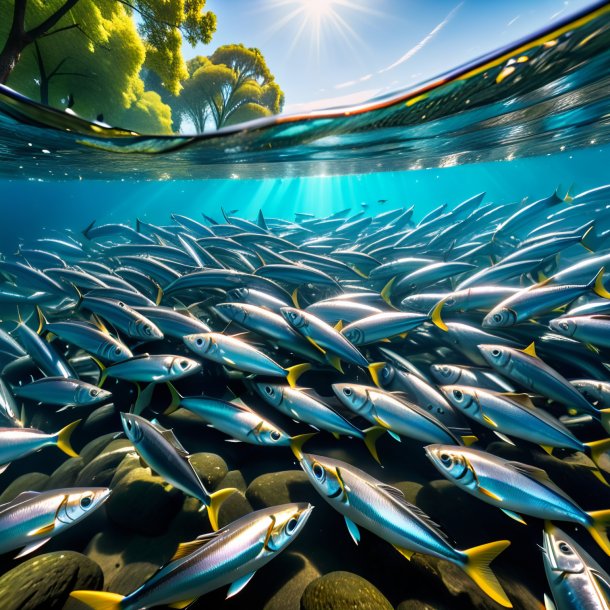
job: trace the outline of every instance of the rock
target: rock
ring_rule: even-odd
[[[305,589],[300,602],[300,610],[393,610],[392,605],[375,586],[363,578],[350,572],[336,571],[325,575],[311,582]]]
[[[86,465],[88,463],[93,459],[100,455],[107,446],[115,439],[116,433],[109,433],[95,438],[84,446],[80,452],[80,456]]]
[[[134,451],[126,454],[114,471],[114,475],[110,483],[110,487],[114,488],[127,473],[134,469],[143,467],[139,455]]]
[[[245,494],[248,485],[247,484],[242,474],[239,470],[230,470],[222,480],[218,486],[218,489],[229,488],[235,488],[239,490]]]
[[[0,504],[11,501],[13,499],[23,491],[40,491],[44,489],[46,484],[49,479],[49,475],[37,472],[32,472],[20,476],[10,483],[0,496]]]
[[[191,464],[201,479],[204,485],[208,491],[214,491],[219,484],[226,476],[228,472],[228,468],[226,462],[217,454],[201,452],[192,454],[189,460]]]
[[[300,501],[313,501],[319,498],[309,482],[306,474],[301,470],[290,470],[264,474],[254,479],[247,488],[245,495],[255,510],[285,503]]]
[[[453,610],[448,606],[444,605],[438,605],[436,602],[432,605],[425,601],[410,599],[412,600],[406,600],[402,602],[397,606],[396,610]]]
[[[218,516],[219,527],[221,528],[235,520],[253,511],[250,503],[244,494],[240,491],[236,491],[223,502],[220,508]]]
[[[106,505],[107,514],[110,521],[133,532],[149,535],[158,535],[165,531],[183,503],[183,494],[159,477],[151,474],[149,469],[135,468],[126,474],[118,483],[114,489]]]
[[[299,566],[298,571],[284,574],[277,574],[277,569],[274,576],[281,576],[275,579],[275,583],[280,583],[280,587],[276,590],[264,606],[262,610],[300,610],[300,600],[304,591],[309,584],[321,576],[318,570],[311,564],[307,558],[300,554],[290,552],[282,553],[282,564],[288,566],[298,562]]]
[[[113,441],[96,457],[91,460],[82,470],[76,480],[76,485],[83,486],[108,486],[113,478],[117,467],[128,453],[135,451],[133,447],[129,441],[125,439],[119,439]]]
[[[84,465],[84,460],[79,457],[75,458],[70,458],[63,462],[50,476],[46,484],[45,489],[60,489],[74,486],[77,477]]]
[[[70,551],[59,551],[30,558],[0,577],[0,596],[2,610],[58,610],[62,609],[71,591],[83,589],[92,590],[101,590],[104,582],[102,571],[96,563],[84,555]]]

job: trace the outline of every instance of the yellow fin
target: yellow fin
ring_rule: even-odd
[[[602,426],[608,434],[609,432],[610,434],[610,409],[602,409],[598,412],[600,413],[600,418]]]
[[[463,569],[466,573],[488,596],[501,605],[508,608],[512,608],[512,604],[508,598],[504,590],[491,569],[490,564],[496,557],[510,545],[510,541],[506,540],[502,540],[471,548],[463,551],[466,557],[466,562]]]
[[[92,319],[93,321],[100,331],[106,334],[110,334],[107,328],[101,319],[96,314],[92,314]]]
[[[157,289],[157,293],[155,301],[156,305],[158,305],[161,303],[163,296],[163,289],[159,284],[155,282],[156,284]]]
[[[170,393],[171,398],[170,402],[168,406],[164,412],[164,415],[169,415],[177,410],[180,404],[182,397],[178,392],[172,383],[168,381],[166,385]]]
[[[464,444],[464,446],[469,447],[473,444],[478,441],[478,437],[474,435],[465,435],[461,436],[461,439]]]
[[[79,419],[69,424],[62,429],[57,433],[57,444],[58,448],[71,457],[79,457],[72,447],[70,443],[70,437],[74,429],[77,427],[81,420]]]
[[[340,438],[340,434],[337,432],[333,432],[331,433],[336,440],[339,440]]]
[[[389,280],[381,291],[380,295],[383,299],[388,305],[393,306],[390,298],[391,292],[392,287],[397,277],[394,277]]]
[[[585,443],[585,445],[588,449],[592,460],[595,464],[599,466],[599,461],[603,454],[610,452],[610,438],[602,439],[602,440]]]
[[[610,556],[610,540],[608,537],[607,528],[610,527],[610,510],[591,511],[587,513],[593,522],[586,526],[588,530],[594,539],[606,554]]]
[[[369,279],[369,275],[368,275],[361,270],[356,266],[351,266],[351,269],[360,276],[365,279]]]
[[[196,598],[193,599],[185,600],[168,605],[168,607],[173,609],[180,610],[181,610],[192,604],[195,600]]]
[[[36,304],[36,309],[38,317],[38,323],[37,334],[41,333],[43,328],[47,321],[43,313],[41,308],[37,305]]]
[[[594,293],[599,296],[606,299],[610,299],[610,293],[605,289],[603,281],[603,276],[605,272],[605,268],[603,266],[599,271],[595,279],[593,290]]]
[[[58,336],[51,332],[47,332],[46,337],[45,337],[48,343],[51,343],[54,339],[58,338],[56,337]]]
[[[340,358],[336,355],[332,355],[328,354],[326,356],[328,363],[332,366],[338,371],[342,373],[344,373],[343,368],[342,370],[341,362]]]
[[[500,394],[524,407],[529,408],[535,408],[535,406],[530,397],[530,396],[524,393],[510,392],[505,392]]]
[[[396,550],[403,555],[406,559],[410,561],[412,557],[415,553],[415,551],[394,545],[393,545]]]
[[[379,376],[379,372],[386,366],[386,362],[376,362],[368,364],[368,369],[370,373],[371,377],[373,381],[377,387],[381,388]]]
[[[606,480],[601,471],[596,469],[592,469],[591,472],[601,483],[608,487],[610,487],[610,485]]]
[[[294,289],[294,290],[292,293],[292,299],[293,303],[296,308],[300,308],[300,306],[298,300],[298,287]]]
[[[554,447],[547,445],[540,445],[541,448],[547,453],[552,456],[552,453],[554,449]]]
[[[482,417],[484,421],[493,427],[496,428],[498,427],[496,422],[486,414],[483,414]]]
[[[381,464],[379,456],[377,450],[376,446],[376,442],[386,431],[384,427],[374,426],[363,431],[364,433],[364,442],[369,451],[377,463]]]
[[[219,529],[218,522],[218,516],[219,510],[222,504],[229,496],[238,491],[236,488],[225,488],[210,494],[210,504],[207,508],[208,512],[208,517],[212,528],[215,532]]]
[[[94,357],[95,356],[90,355],[90,357],[100,370],[100,377],[98,383],[98,387],[100,387],[101,388],[107,378],[106,367],[101,361]]]
[[[28,536],[37,536],[50,534],[55,528],[54,520],[53,522],[49,524],[28,532]]]
[[[532,343],[525,348],[526,349],[520,350],[524,353],[535,358],[538,358],[535,348],[535,342],[532,342]]]
[[[308,433],[306,434],[298,435],[291,438],[291,448],[296,458],[301,461],[303,457],[302,447],[307,441],[318,433]]]
[[[169,561],[171,562],[182,558],[190,554],[203,546],[208,542],[207,538],[203,539],[199,539],[179,544],[174,554]]]
[[[502,501],[502,498],[500,497],[496,494],[487,489],[480,486],[479,485],[478,490],[485,495],[497,501]]]
[[[285,369],[287,373],[286,378],[290,386],[294,388],[298,379],[302,374],[311,369],[311,364],[307,363],[304,363],[292,366]]]
[[[124,596],[117,594],[108,592],[96,591],[89,591],[82,590],[71,592],[69,596],[83,603],[93,610],[120,610],[122,601]]]
[[[318,345],[316,341],[312,338],[310,337],[306,337],[307,340],[317,349],[321,352],[321,353],[326,354],[326,350]]]
[[[432,321],[437,327],[444,331],[449,331],[447,326],[442,319],[441,312],[443,308],[445,303],[445,299],[441,299],[443,300],[439,301],[429,314]]]
[[[594,229],[594,225],[592,224],[586,231],[581,238],[580,243],[586,250],[592,253],[595,250],[594,245],[587,242],[587,239],[589,235]]]
[[[343,328],[344,327],[343,320],[339,320],[334,326],[333,328],[337,331],[340,332]]]

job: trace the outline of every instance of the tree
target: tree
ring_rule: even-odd
[[[169,102],[172,107],[175,119],[190,120],[200,133],[211,122],[217,128],[261,117],[279,113],[283,107],[284,95],[280,87],[276,82],[259,50],[254,48],[247,48],[241,44],[220,46],[209,58],[199,56],[187,61],[189,78],[183,82],[180,95]]]

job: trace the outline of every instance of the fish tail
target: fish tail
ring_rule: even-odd
[[[392,277],[386,284],[382,290],[380,294],[383,299],[388,305],[393,306],[391,299],[391,295],[392,287],[397,277]]]
[[[374,426],[367,429],[363,430],[364,434],[364,442],[367,448],[377,463],[381,464],[381,462],[377,450],[376,446],[376,442],[386,431],[386,429],[380,426]]]
[[[600,422],[605,431],[610,434],[610,409],[600,409],[599,412],[600,418]]]
[[[506,540],[501,540],[464,550],[463,552],[466,556],[466,563],[461,566],[466,573],[488,596],[501,605],[508,608],[512,608],[512,605],[500,583],[491,569],[490,564],[498,555],[510,545],[510,541]]]
[[[370,363],[368,367],[369,372],[373,381],[377,387],[381,388],[379,373],[386,365],[386,362],[376,362],[374,363]]]
[[[85,604],[85,605],[93,610],[120,610],[123,606],[124,596],[114,593],[99,591],[88,591],[83,590],[79,591],[74,591],[70,593],[70,598],[71,597]]]
[[[235,488],[225,488],[209,494],[209,504],[207,505],[208,515],[211,527],[215,531],[219,530],[218,517],[219,511],[221,506],[226,499],[235,492],[240,491]]]
[[[442,320],[441,313],[445,303],[445,299],[442,299],[436,304],[434,308],[430,311],[429,316],[432,322],[439,328],[444,331],[448,331],[448,328],[444,321]]]
[[[606,289],[603,282],[603,277],[605,272],[605,268],[603,266],[598,272],[594,279],[591,281],[589,285],[594,293],[599,296],[603,298],[610,299],[610,293]]]
[[[596,244],[594,242],[595,235],[594,230],[594,223],[590,223],[584,232],[580,239],[580,243],[586,250],[590,252],[594,252],[596,248]]]
[[[79,419],[69,424],[62,429],[57,433],[57,439],[56,443],[59,449],[60,449],[70,457],[79,457],[72,447],[70,442],[70,438],[73,431],[77,427],[81,420]]]
[[[599,461],[602,457],[606,453],[610,452],[610,438],[602,439],[602,440],[585,443],[585,445],[588,449],[591,458],[594,463],[599,467]]]
[[[586,513],[590,519],[586,527],[590,534],[606,554],[610,556],[610,540],[608,537],[607,529],[610,525],[610,510],[602,510]]]
[[[302,448],[305,443],[306,442],[318,433],[306,433],[291,438],[291,448],[296,458],[300,461],[303,459],[303,455]]]
[[[296,365],[292,366],[285,369],[287,373],[286,378],[288,382],[291,387],[295,387],[297,381],[302,374],[311,369],[311,364],[307,363],[303,363]]]
[[[100,375],[98,383],[98,387],[102,387],[107,378],[106,366],[99,360],[93,356],[91,354],[90,357],[98,367],[100,370]]]
[[[89,239],[88,234],[95,224],[97,220],[93,220],[82,232],[85,238]]]
[[[166,384],[171,396],[171,400],[167,408],[164,412],[164,415],[169,415],[177,410],[180,404],[182,397],[171,382],[168,381]]]

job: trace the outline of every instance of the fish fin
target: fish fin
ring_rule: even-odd
[[[463,551],[466,556],[466,562],[463,567],[464,571],[485,593],[495,601],[504,607],[511,608],[512,605],[500,583],[491,569],[490,564],[498,555],[510,545],[510,541],[506,540],[502,540],[471,548]]]
[[[600,470],[596,469],[591,469],[590,472],[603,484],[610,487],[610,485],[605,478]]]
[[[338,321],[333,327],[337,332],[341,332],[341,331],[343,328],[344,327],[343,320],[338,320]]]
[[[36,310],[38,318],[38,326],[36,332],[40,335],[47,321],[42,310],[40,306],[36,305]]]
[[[177,454],[184,458],[189,458],[189,453],[183,446],[178,439],[174,433],[172,429],[167,429],[162,427],[156,419],[151,421],[151,423],[170,445],[176,450]]]
[[[532,342],[532,343],[525,348],[526,349],[520,350],[524,353],[535,358],[538,358],[535,348],[535,342]]]
[[[305,443],[311,438],[318,433],[308,433],[295,436],[291,438],[291,448],[296,458],[300,461],[303,459],[303,455],[302,448]]]
[[[70,597],[71,597],[83,603],[92,610],[120,610],[124,596],[114,593],[102,591],[92,591],[79,590],[70,592]]]
[[[601,424],[604,429],[607,433],[610,433],[610,408],[606,408],[608,409],[603,409],[599,410]]]
[[[525,393],[513,392],[502,392],[501,396],[505,397],[515,402],[524,407],[531,408],[535,408],[535,406],[531,399],[529,395]]]
[[[321,352],[321,353],[326,354],[326,350],[318,345],[316,341],[310,337],[305,337],[313,346]]]
[[[381,388],[379,373],[386,365],[386,362],[377,362],[368,364],[368,369],[370,373],[371,377],[373,381],[377,387]]]
[[[527,476],[545,484],[552,483],[552,482],[545,470],[521,462],[511,461],[505,462],[514,468],[514,469]]]
[[[90,316],[95,325],[99,330],[105,334],[109,335],[110,333],[108,329],[98,315],[94,313]]]
[[[400,547],[396,545],[393,545],[396,550],[408,560],[410,561],[415,552],[409,549],[403,548],[405,547]]]
[[[434,324],[439,328],[444,331],[449,331],[447,326],[442,319],[441,312],[443,308],[445,303],[445,299],[442,299],[436,304],[434,308],[430,311],[429,316]]]
[[[588,239],[590,236],[595,238],[595,234],[591,235],[591,234],[594,229],[594,223],[591,223],[589,227],[585,231],[581,238],[579,243],[588,251],[592,253],[595,251],[596,246],[591,239]]]
[[[485,488],[480,486],[478,486],[478,490],[483,494],[497,501],[502,501],[502,498],[496,494]]]
[[[174,609],[179,610],[183,610],[187,608],[191,605],[196,601],[196,597],[195,599],[184,600],[168,605],[168,607]]]
[[[388,305],[393,306],[390,298],[391,294],[392,287],[397,277],[392,277],[386,284],[382,290],[380,294],[382,298]]]
[[[62,429],[57,433],[57,444],[58,448],[71,457],[79,457],[72,447],[70,441],[70,437],[75,428],[77,427],[81,420],[79,419],[69,424]]]
[[[50,534],[55,529],[55,525],[53,520],[51,523],[31,531],[26,535],[31,536],[37,536],[41,535]]]
[[[93,356],[89,355],[90,357],[100,370],[100,376],[98,382],[98,387],[102,387],[107,377],[106,368],[106,366],[99,360]]]
[[[245,575],[232,583],[229,588],[225,599],[228,599],[239,593],[249,582],[255,575],[256,571],[250,573]]]
[[[608,537],[607,529],[610,525],[610,510],[591,511],[587,513],[591,520],[590,524],[586,526],[587,529],[598,544],[607,555],[610,555],[610,540]]]
[[[302,374],[311,369],[311,364],[307,363],[302,363],[286,368],[287,373],[286,378],[290,386],[290,387],[294,388],[298,379]]]
[[[209,494],[210,500],[210,504],[208,507],[208,517],[212,528],[215,532],[219,529],[218,522],[218,515],[220,508],[223,503],[229,496],[238,491],[236,488],[225,488]]]
[[[376,446],[376,442],[386,431],[384,427],[374,426],[362,431],[364,432],[364,442],[367,448],[377,463],[381,464],[379,456],[377,450]]]
[[[89,239],[88,234],[95,224],[96,222],[95,218],[93,221],[89,223],[86,227],[81,233],[88,239]]]
[[[141,390],[139,384],[136,384],[138,392],[137,398],[132,411],[134,414],[139,415],[150,405],[156,384],[154,383],[149,383],[144,390]]]
[[[506,435],[496,430],[494,430],[494,434],[503,441],[510,445],[515,446],[515,443]]]
[[[540,445],[540,446],[547,454],[552,456],[552,455],[554,448],[554,447],[547,445]]]
[[[486,414],[483,413],[482,416],[483,419],[486,423],[495,428],[497,428],[497,423],[491,418]]]
[[[368,275],[361,270],[356,266],[354,265],[350,265],[351,269],[362,278],[367,279],[369,278],[369,275]]]
[[[164,415],[169,415],[177,410],[180,404],[182,397],[178,392],[172,383],[168,381],[166,384],[171,396],[171,400],[169,404],[164,413]]]
[[[337,432],[331,432],[331,433],[336,440],[339,440],[340,438],[340,434]],[[315,426],[311,426],[314,427],[315,429]]]
[[[528,525],[527,524],[523,518],[517,513],[513,511],[507,509],[501,508],[501,509],[507,516],[524,525]]]
[[[350,519],[346,516],[344,516],[347,528],[351,537],[356,545],[359,545],[361,535],[357,525]]]
[[[198,539],[179,544],[174,554],[171,558],[168,563],[182,558],[190,554],[205,545],[208,541],[208,539]]]
[[[341,362],[340,358],[336,355],[334,355],[326,354],[326,358],[328,362],[331,366],[341,373],[344,373],[343,368],[342,370]]]
[[[480,439],[474,435],[463,435],[462,434],[461,439],[464,444],[464,446],[469,447]]]
[[[545,610],[557,610],[556,606],[553,601],[548,595],[547,593],[544,593],[544,596],[543,601]]]
[[[35,551],[48,542],[52,537],[48,537],[40,540],[35,541],[28,545],[23,548],[14,558],[16,559],[21,558]]]
[[[158,305],[160,304],[163,298],[163,289],[159,283],[153,281],[156,286],[157,290],[157,292],[155,300],[155,304]]]
[[[597,274],[593,281],[592,289],[595,294],[601,297],[606,299],[610,299],[610,292],[608,292],[604,286],[603,280],[603,276],[606,268],[602,267]]]
[[[393,431],[389,429],[386,429],[387,433],[396,441],[398,442],[402,442],[400,437],[398,434]]]
[[[298,287],[296,287],[293,291],[291,295],[292,301],[295,307],[300,309],[300,306],[298,300]]]
[[[47,332],[45,337],[48,343],[50,343],[57,338],[57,337],[58,336],[51,332]]]
[[[8,462],[8,463],[0,465],[0,474],[1,474],[10,466],[11,462]]]

